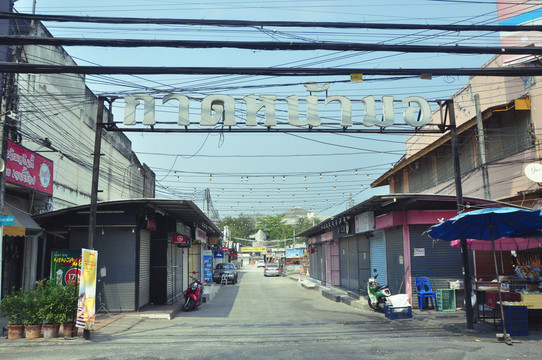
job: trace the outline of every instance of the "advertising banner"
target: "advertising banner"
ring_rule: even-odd
[[[210,283],[212,282],[213,260],[213,254],[212,250],[204,250],[203,253],[203,279],[204,283]]]
[[[266,252],[266,247],[241,247],[241,252],[245,253],[250,252]]]
[[[79,285],[81,277],[81,254],[79,251],[67,250],[53,250],[51,253],[51,276],[56,278],[55,285],[67,285],[75,282]]]
[[[20,145],[8,141],[8,146],[6,158],[6,181],[16,184],[51,195],[53,192],[53,162],[39,155],[34,153]]]
[[[286,259],[299,259],[303,257],[303,255],[304,249],[285,249],[285,255]]]
[[[76,325],[77,327],[91,330],[93,326],[95,318],[96,281],[97,277],[97,260],[98,252],[94,250],[82,249],[81,276],[79,291],[79,298]]]

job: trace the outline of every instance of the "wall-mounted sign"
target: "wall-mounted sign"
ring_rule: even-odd
[[[150,220],[147,220],[147,229],[151,231],[156,231],[157,229],[157,221],[154,219]]]
[[[180,247],[190,247],[190,242],[188,236],[179,234],[174,234],[172,237],[172,243],[177,245]]]
[[[195,236],[196,240],[203,241],[201,242],[206,242],[207,239],[206,232],[198,227],[196,227],[195,232]]]
[[[342,128],[354,126],[352,115],[352,108],[358,106],[365,111],[364,117],[355,123],[368,127],[375,126],[384,128],[395,124],[395,116],[397,104],[393,96],[383,96],[380,100],[381,115],[377,115],[376,111],[378,99],[371,95],[359,100],[352,100],[344,96],[333,95],[321,99],[312,93],[326,91],[328,87],[318,88],[307,87],[309,94],[302,101],[306,103],[306,119],[301,120],[299,114],[300,99],[295,94],[279,100],[276,95],[248,95],[239,100],[245,103],[241,106],[246,112],[245,126],[252,127],[258,126],[273,127],[278,125],[276,118],[277,111],[287,113],[287,121],[290,126],[305,127],[316,127],[321,126],[322,122],[317,109],[332,103],[340,104],[341,121],[336,124]],[[228,95],[213,94],[201,99],[201,109],[200,126],[214,126],[220,123],[226,126],[237,126],[236,107],[236,99]],[[155,98],[148,94],[134,94],[123,98],[126,102],[123,125],[136,125],[136,109],[142,102],[143,106],[143,114],[142,125],[149,126],[155,126]],[[403,112],[403,119],[406,124],[415,127],[420,127],[429,123],[431,119],[431,108],[427,100],[419,96],[408,96],[400,102]],[[188,127],[192,124],[189,118],[190,98],[181,94],[169,94],[162,98],[162,104],[176,102],[178,106],[178,126]],[[264,124],[258,122],[260,111],[264,111]]]
[[[14,223],[15,218],[14,215],[0,215],[0,225],[13,225]]]
[[[5,171],[6,177],[6,181],[16,184],[51,195],[53,194],[53,162],[15,143],[7,141],[8,146],[6,158],[6,167]]]
[[[342,223],[337,227],[338,234],[348,234],[349,232],[349,225],[346,221],[346,223]]]
[[[421,256],[425,256],[425,248],[414,248],[414,256],[416,257]]]
[[[375,229],[374,213],[373,211],[368,211],[355,216],[355,232],[358,233],[364,232],[371,231]]]

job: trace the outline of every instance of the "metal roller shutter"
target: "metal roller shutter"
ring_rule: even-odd
[[[341,287],[345,288],[349,288],[349,283],[348,260],[348,240],[340,240],[339,247],[339,251],[340,251],[339,255],[340,267],[340,283]]]
[[[98,278],[97,291],[97,295],[103,290],[103,301],[108,311],[117,312],[136,311],[135,305],[136,299],[135,291],[136,257],[135,234],[132,234],[131,229],[115,229],[105,228],[103,235],[98,230],[94,243],[94,247],[98,252],[98,269],[106,266],[106,277]],[[70,231],[70,249],[75,250],[79,250],[87,247],[88,241],[88,230],[78,229]],[[99,300],[97,298],[96,307],[99,308]]]
[[[139,309],[146,305],[150,302],[150,236],[150,231],[146,230],[140,230],[140,245],[139,268]]]
[[[348,248],[347,252],[348,256],[349,276],[349,284],[348,289],[355,290],[359,289],[358,268],[358,256],[357,243],[357,239],[352,238],[348,240]]]
[[[370,254],[371,274],[374,275],[373,269],[376,269],[378,274],[379,274],[377,279],[380,284],[383,285],[387,284],[386,257],[386,253],[385,238],[384,231],[375,231],[374,236],[370,240]]]

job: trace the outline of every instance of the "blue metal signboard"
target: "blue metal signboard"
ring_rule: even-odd
[[[0,215],[0,225],[13,225],[14,223],[15,218],[14,215]]]

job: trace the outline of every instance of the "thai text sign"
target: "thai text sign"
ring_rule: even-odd
[[[39,155],[38,155],[23,147],[8,140],[8,145],[6,157],[6,181],[39,191],[47,194],[52,195],[53,191],[53,162]]]
[[[97,278],[97,260],[98,252],[94,250],[82,249],[81,279],[79,289],[79,299],[77,317],[76,326],[91,330],[93,326],[95,319],[96,282]]]
[[[285,249],[285,255],[286,259],[298,259],[303,257],[303,254],[304,250],[302,249]]]
[[[77,282],[78,286],[79,285],[81,274],[80,270],[81,262],[81,255],[79,251],[65,250],[53,250],[51,253],[51,276],[55,276],[55,284],[60,285],[65,285]]]
[[[245,253],[252,252],[266,252],[266,247],[241,247],[241,252]]]
[[[377,99],[373,96],[367,96],[360,100],[352,100],[344,96],[335,95],[326,97],[320,101],[319,97],[313,93],[327,90],[327,85],[320,88],[310,87],[306,84],[307,89],[311,93],[303,99],[306,104],[306,119],[301,120],[299,114],[300,100],[297,95],[291,95],[280,101],[276,95],[249,95],[242,98],[242,106],[234,98],[228,95],[213,94],[201,99],[201,116],[199,125],[212,127],[220,123],[226,126],[237,126],[236,108],[243,107],[246,111],[246,120],[244,125],[251,127],[262,125],[268,128],[277,126],[276,114],[277,110],[277,101],[284,106],[287,113],[288,125],[300,127],[317,127],[322,125],[322,121],[318,111],[319,106],[324,107],[331,103],[340,104],[341,128],[348,128],[354,125],[352,114],[353,106],[359,104],[360,110],[364,107],[365,113],[360,123],[367,127],[375,126],[384,128],[395,124],[395,101],[393,96],[383,96],[380,101],[381,117],[377,115]],[[148,94],[134,94],[125,97],[124,125],[136,125],[136,109],[142,102],[143,106],[143,115],[142,124],[148,126],[155,126],[155,98]],[[413,127],[420,127],[427,124],[431,121],[431,108],[427,100],[419,96],[408,96],[400,102],[403,109],[403,118],[405,123]],[[162,98],[162,104],[171,103],[175,101],[178,106],[178,114],[177,125],[187,127],[191,125],[189,118],[190,101],[187,96],[179,94],[170,94]],[[264,119],[263,124],[258,122],[258,115],[260,111],[264,112]]]

